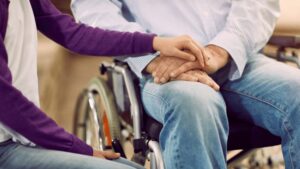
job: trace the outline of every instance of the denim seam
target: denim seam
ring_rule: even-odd
[[[235,91],[228,89],[224,88],[221,90],[224,90],[228,92],[239,94],[255,100],[261,101],[261,102],[266,104],[276,109],[280,112],[281,112],[282,124],[282,129],[286,131],[288,135],[291,140],[291,142],[289,148],[288,148],[290,159],[291,160],[293,169],[294,169],[294,167],[293,162],[294,162],[292,157],[291,150],[293,139],[293,138],[288,130],[287,125],[286,127],[285,122],[288,123],[286,119],[287,119],[288,113],[284,110],[281,109],[275,105],[270,102],[267,101],[262,99],[262,98],[255,97],[255,96],[240,92],[241,91]]]
[[[292,152],[293,142],[294,140],[292,136],[289,131],[288,132],[289,127],[285,125],[287,124],[284,124],[289,122],[285,119],[283,123],[283,127],[286,132],[287,132],[290,139],[291,140],[290,145],[288,149],[289,154],[292,166],[293,169],[296,168],[294,166],[294,162],[295,162],[292,157]]]

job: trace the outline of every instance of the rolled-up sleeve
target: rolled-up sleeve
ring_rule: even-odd
[[[229,77],[230,80],[235,80],[241,77],[243,73],[245,67],[250,58],[261,50],[267,42],[271,35],[275,27],[276,22],[279,15],[279,0],[263,0],[259,1],[255,0],[233,0],[231,6],[230,12],[227,18],[225,26],[209,43],[219,46],[225,49],[230,55],[232,59]]]

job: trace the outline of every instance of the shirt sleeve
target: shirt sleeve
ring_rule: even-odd
[[[7,53],[4,45],[2,36],[0,36],[0,119],[1,123],[25,137],[32,142],[36,144],[45,148],[81,154],[88,155],[92,155],[93,151],[91,147],[86,144],[74,135],[70,134],[60,127],[50,118],[31,102],[18,90],[14,87],[13,87],[11,82],[12,80],[11,74],[8,67],[7,60]]]
[[[122,7],[124,10],[124,5],[117,0],[85,0],[72,0],[71,4],[71,8],[74,16],[79,22],[90,25],[94,27],[99,27],[112,30],[119,31],[126,31],[133,32],[137,31],[142,32],[146,32],[146,30],[142,28],[139,24],[135,22],[131,22],[126,19],[126,14],[129,17],[130,14],[125,11],[122,11]],[[145,68],[159,53],[154,54],[149,54],[136,57],[132,57],[128,56],[121,60],[126,61],[132,70],[138,77],[142,78],[142,72]]]
[[[153,39],[155,35],[151,34],[145,34],[137,32],[132,33],[126,32],[122,32],[106,30],[98,28],[94,28],[87,26],[83,24],[77,24],[74,19],[70,16],[62,13],[52,4],[50,0],[30,0],[32,6],[36,21],[38,29],[44,34],[51,39],[65,47],[75,52],[82,54],[104,56],[112,56],[144,54],[149,53],[155,52],[153,48]]]
[[[251,57],[262,49],[267,42],[271,35],[275,27],[276,22],[279,15],[279,0],[233,0],[231,6],[230,12],[227,18],[226,24],[222,31],[217,34],[217,36],[208,44],[213,44],[221,47],[228,51],[232,59],[229,77],[230,80],[234,80],[240,78],[243,73],[246,64]]]

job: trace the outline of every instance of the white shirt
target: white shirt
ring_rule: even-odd
[[[123,31],[137,31],[146,30],[164,36],[173,36],[187,34],[199,42],[203,45],[214,44],[227,50],[230,54],[232,58],[231,67],[229,77],[232,80],[240,78],[248,61],[252,58],[258,56],[257,54],[264,46],[270,37],[274,29],[276,21],[279,15],[279,0],[185,0],[91,0],[72,0],[72,10],[75,17],[80,21],[84,23],[99,27]],[[141,72],[145,67],[154,57],[150,55],[144,57],[132,58],[130,57],[126,60],[134,72],[141,77]],[[128,16],[128,12],[122,8],[122,3],[128,6],[129,10],[133,17],[135,22],[128,22],[124,16]]]
[[[10,0],[9,13],[8,25],[6,35],[4,41],[5,46],[8,54],[8,65],[13,77],[13,86],[22,92],[22,94],[26,97],[36,105],[39,106],[38,80],[37,75],[37,31],[34,17],[32,9],[29,0]],[[0,122],[0,142],[12,139],[19,142],[23,144],[29,144],[33,145],[29,140],[25,138],[21,135],[16,132],[5,126]]]

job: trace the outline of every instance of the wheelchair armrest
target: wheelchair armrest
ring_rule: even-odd
[[[268,44],[274,45],[280,47],[287,47],[296,48],[300,48],[300,36],[294,35],[273,35],[269,41]]]

